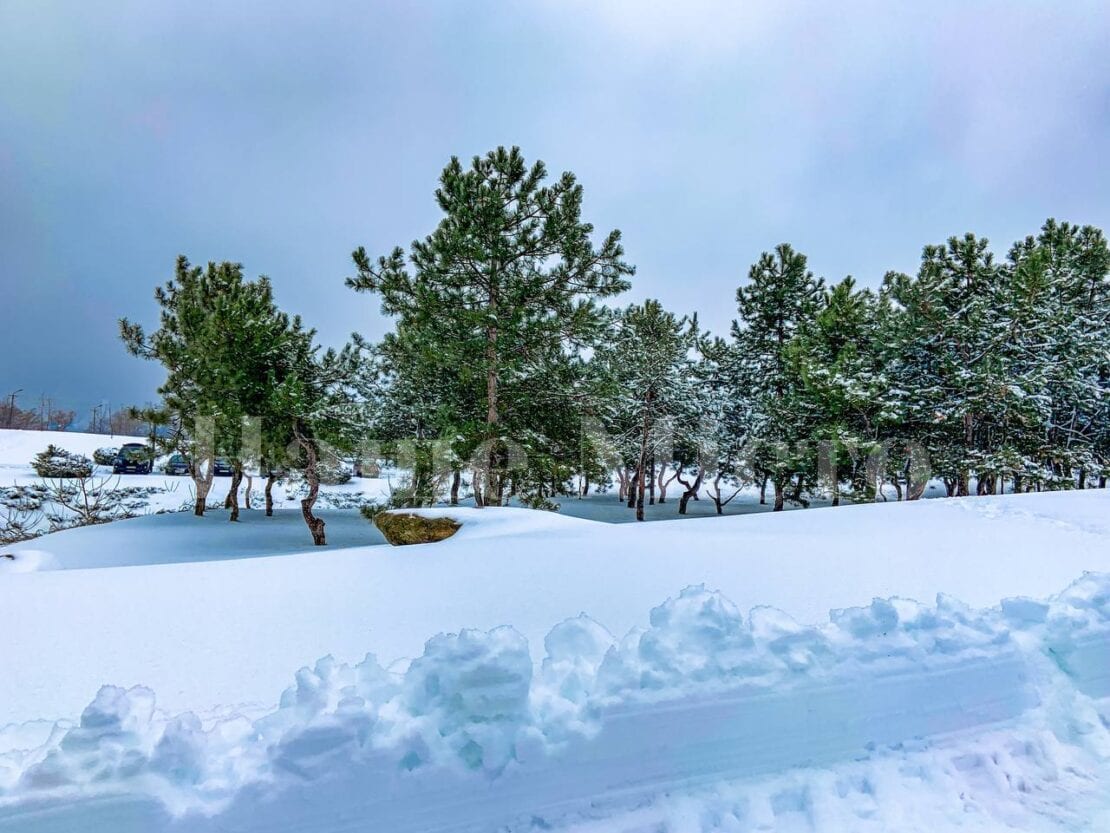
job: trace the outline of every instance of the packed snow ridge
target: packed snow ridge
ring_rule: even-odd
[[[510,627],[436,635],[402,674],[385,670],[371,654],[353,666],[326,657],[298,671],[275,711],[254,721],[234,716],[205,724],[194,714],[162,717],[150,689],[104,686],[75,724],[57,723],[43,746],[0,755],[0,829],[35,829],[31,821],[89,812],[83,804],[125,808],[137,830],[343,830],[343,819],[391,830],[527,829],[584,823],[597,800],[632,809],[666,788],[769,776],[800,768],[885,758],[897,761],[899,776],[943,786],[928,752],[956,735],[983,737],[1004,726],[1007,764],[959,754],[949,766],[991,770],[1019,809],[1044,813],[1043,781],[1067,782],[1073,811],[1084,789],[1104,792],[1110,733],[1110,574],[1088,574],[1050,600],[1007,599],[994,609],[974,610],[943,594],[931,607],[904,599],[876,599],[869,607],[834,610],[823,626],[802,626],[778,610],[759,606],[745,615],[719,592],[691,586],[651,611],[649,627],[634,630],[620,640],[585,614],[561,623],[546,635],[543,664],[534,669],[525,638]],[[768,813],[807,803],[789,790]],[[1007,803],[994,801],[983,812],[1007,812]]]

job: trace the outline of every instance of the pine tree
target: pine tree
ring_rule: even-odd
[[[799,397],[804,403],[803,412],[813,415],[808,443],[818,453],[818,475],[825,481],[834,505],[839,505],[841,472],[849,469],[852,481],[863,485],[867,499],[876,496],[870,491],[879,485],[868,481],[866,459],[882,453],[876,447],[883,439],[883,428],[895,420],[881,348],[878,300],[870,290],[857,288],[851,276],[825,290],[818,313],[812,321],[802,327],[787,348],[789,363],[801,382]],[[890,472],[896,483],[897,473]],[[919,494],[911,490],[911,498]]]
[[[697,342],[698,328],[696,317],[679,317],[665,310],[658,301],[649,299],[642,304],[631,305],[616,317],[609,337],[594,359],[612,381],[618,397],[611,415],[610,428],[628,444],[633,470],[634,492],[629,495],[629,507],[635,508],[637,521],[644,520],[645,491],[654,481],[654,459],[660,437],[659,428],[664,418],[678,415],[689,392],[691,373],[690,352]]]
[[[155,297],[161,309],[160,328],[147,335],[142,327],[123,318],[120,323],[121,337],[132,354],[163,363],[168,375],[159,389],[167,410],[166,421],[178,427],[167,441],[177,443],[190,440],[196,491],[195,514],[202,516],[213,481],[213,458],[218,454],[231,458],[234,473],[226,505],[234,522],[239,517],[238,492],[244,464],[262,462],[253,458],[261,451],[244,442],[244,420],[260,420],[263,437],[274,447],[273,426],[285,422],[287,404],[275,400],[275,392],[296,369],[291,362],[304,339],[311,341],[312,333],[304,330],[299,318],[291,318],[276,307],[269,279],[245,280],[239,263],[209,263],[206,268],[192,267],[184,256],[178,258],[174,278],[156,289]]]
[[[408,257],[400,248],[374,262],[361,247],[352,255],[358,274],[347,283],[357,290],[379,293],[384,314],[396,316],[407,330],[452,334],[451,343],[440,341],[430,359],[448,372],[455,371],[468,381],[467,400],[481,403],[485,421],[477,439],[483,447],[484,484],[474,483],[478,506],[503,502],[508,471],[506,440],[524,435],[540,411],[527,397],[543,382],[557,380],[562,374],[553,369],[596,340],[604,319],[594,300],[623,292],[634,269],[624,262],[619,231],[610,232],[597,247],[591,241],[594,227],[581,219],[582,188],[569,172],[550,185],[543,184],[548,172],[541,161],[528,168],[518,147],[475,157],[467,169],[454,157],[441,175],[436,197],[444,217],[431,235],[412,244]]]
[[[805,256],[782,243],[773,253],[764,253],[749,271],[749,283],[737,289],[738,320],[733,322],[732,334],[737,347],[739,370],[752,402],[751,434],[757,445],[753,463],[758,473],[769,478],[774,486],[774,511],[783,510],[788,481],[797,476],[793,499],[799,499],[804,487],[805,467],[811,463],[798,445],[808,434],[812,418],[801,395],[801,378],[789,360],[789,345],[794,336],[814,320],[821,303],[824,282],[808,270]]]

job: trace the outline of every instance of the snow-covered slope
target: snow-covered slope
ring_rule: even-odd
[[[1060,589],[1086,570],[1110,570],[1110,492],[1094,491],[866,506],[744,517],[615,526],[514,509],[456,511],[465,528],[449,541],[428,546],[318,549],[273,558],[9,575],[0,580],[0,610],[5,611],[7,644],[0,658],[0,722],[75,716],[102,683],[150,685],[169,711],[214,709],[236,703],[272,704],[290,670],[329,653],[351,662],[371,650],[386,663],[419,655],[425,639],[440,632],[511,625],[527,638],[535,653],[553,624],[585,611],[618,635],[644,623],[647,610],[690,584],[721,590],[742,609],[771,605],[806,623],[824,621],[830,609],[866,604],[874,597],[899,596],[929,601],[941,591],[981,608],[1009,595],[1043,596]],[[112,526],[71,533],[70,542],[111,532]],[[143,519],[143,524],[178,524],[176,517]],[[50,538],[29,542],[28,548],[48,549]]]
[[[117,448],[126,443],[147,443],[147,438],[130,436],[95,434],[76,432],[38,431],[11,429],[0,429],[0,467],[29,467],[33,457],[51,444],[90,458],[95,450],[106,447]]]
[[[250,532],[230,533],[222,540],[212,532],[214,524],[200,525],[166,519],[157,523],[177,527],[163,535],[156,533],[146,534],[140,521],[121,529],[78,530],[51,535],[49,545],[29,543],[22,547],[46,548],[57,557],[50,563],[63,568],[116,566],[234,558],[297,551],[303,548],[294,528],[304,526],[299,507],[303,483],[282,480],[272,491],[279,518],[265,527],[254,526]],[[117,448],[127,442],[147,443],[144,438],[65,432],[0,429],[0,487],[37,485],[42,483],[30,464],[35,455],[51,444],[91,458],[96,448]],[[157,470],[149,475],[113,475],[109,466],[96,466],[92,481],[109,489],[142,489],[132,513],[141,516],[192,510],[195,494],[192,479],[186,476],[168,476]],[[389,493],[390,481],[380,478],[354,478],[346,484],[323,487],[318,504],[319,512],[332,522],[340,546],[383,542],[365,523],[336,508],[385,498]],[[248,485],[253,486],[252,499],[256,509],[263,503],[263,482],[256,477],[249,485],[245,480],[240,494],[241,506],[246,504]],[[216,478],[209,500],[219,506],[230,484],[230,477]],[[45,512],[34,527],[44,533],[49,526]],[[16,552],[20,547],[5,547],[5,551]]]
[[[621,526],[517,509],[451,509],[464,528],[440,544],[398,548],[377,545],[373,527],[352,513],[328,512],[332,547],[308,548],[294,514],[230,525],[221,516],[161,515],[63,533],[18,545],[0,577],[4,637],[0,660],[0,831],[202,831],[484,830],[658,833],[717,831],[1105,830],[1110,822],[1110,492],[1092,491],[929,501]],[[69,568],[24,573],[33,565]]]
[[[583,615],[557,625],[545,638],[543,664],[534,666],[526,640],[511,627],[436,636],[403,675],[386,672],[372,655],[352,666],[327,657],[299,671],[276,710],[253,721],[235,715],[206,723],[194,715],[160,716],[150,689],[103,687],[75,724],[59,723],[40,746],[0,756],[0,830],[23,831],[352,831],[615,830],[636,831],[761,830],[765,831],[1102,830],[1110,814],[1110,575],[1088,576],[1046,602],[1013,598],[990,610],[975,610],[942,595],[933,606],[894,598],[831,613],[826,623],[807,627],[772,609],[758,607],[745,616],[722,594],[691,587],[651,611],[650,624],[617,642],[603,626]]]

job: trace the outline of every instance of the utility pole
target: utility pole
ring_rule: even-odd
[[[21,388],[15,391],[10,393],[8,397],[9,399],[9,405],[8,412],[7,427],[14,428],[14,420],[15,402],[18,395],[23,392]]]

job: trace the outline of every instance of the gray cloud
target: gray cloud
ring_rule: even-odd
[[[515,143],[556,170],[573,169],[586,186],[586,214],[601,229],[620,227],[639,273],[629,300],[651,295],[680,310],[696,309],[715,331],[727,327],[735,287],[760,251],[786,239],[808,253],[815,270],[834,279],[848,272],[873,285],[887,268],[913,269],[920,246],[969,229],[989,235],[1000,250],[1051,215],[1106,226],[1110,217],[1110,56],[1110,12],[1104,3],[746,3],[582,2],[452,4],[262,3],[89,4],[10,0],[0,6],[0,310],[0,390],[48,391],[85,410],[94,400],[148,399],[160,373],[123,353],[114,334],[118,315],[154,321],[153,286],[167,277],[177,252],[199,261],[231,258],[273,278],[279,299],[337,344],[354,328],[373,336],[384,330],[374,300],[343,289],[350,249],[361,243],[378,252],[425,234],[437,220],[431,190],[446,158]]]

